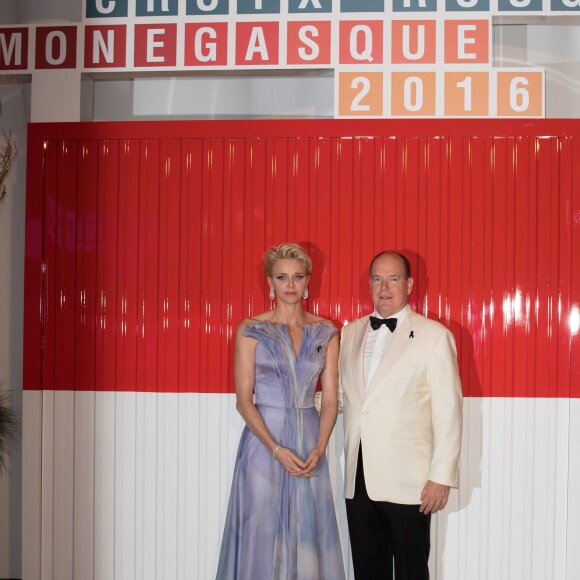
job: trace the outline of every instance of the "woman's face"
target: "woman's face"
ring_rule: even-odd
[[[274,288],[278,300],[288,304],[294,304],[300,301],[308,284],[310,276],[306,273],[306,269],[303,263],[295,259],[284,259],[275,261],[272,271],[272,276],[268,277],[269,284]]]

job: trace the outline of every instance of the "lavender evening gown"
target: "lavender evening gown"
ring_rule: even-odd
[[[344,570],[326,457],[321,458],[311,478],[291,477],[246,426],[242,434],[237,455],[216,580],[344,580]],[[246,327],[244,335],[258,340],[255,355],[255,402],[274,439],[304,459],[317,442],[320,418],[313,405],[316,382],[323,368],[327,342],[338,331],[330,323],[320,322],[305,325],[301,347],[297,361],[286,325],[254,321]]]

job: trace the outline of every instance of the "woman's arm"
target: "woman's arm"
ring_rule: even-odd
[[[309,473],[314,470],[320,458],[325,453],[328,442],[336,421],[338,409],[338,363],[339,341],[338,335],[334,335],[330,340],[327,346],[325,364],[320,380],[322,387],[322,405],[321,409],[319,434],[317,443],[317,447],[311,450],[306,461],[305,473]]]
[[[239,324],[236,332],[234,362],[234,377],[236,388],[236,408],[253,434],[257,437],[291,475],[300,475],[305,466],[304,462],[288,449],[280,446],[270,433],[260,413],[254,403],[253,398],[256,340],[242,335],[247,322],[245,321]]]

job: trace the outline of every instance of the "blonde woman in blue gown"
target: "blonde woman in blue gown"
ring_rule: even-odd
[[[270,248],[264,255],[266,275],[276,304],[274,309],[241,322],[237,328],[234,365],[237,407],[246,424],[242,434],[237,455],[216,580],[344,580],[344,569],[325,450],[336,420],[338,405],[338,356],[339,342],[337,330],[331,322],[303,311],[302,302],[306,296],[312,267],[311,259],[298,244],[286,243]],[[314,406],[314,394],[319,378],[322,388],[322,405],[320,418]]]

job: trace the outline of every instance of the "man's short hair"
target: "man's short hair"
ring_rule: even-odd
[[[406,279],[409,279],[411,276],[411,268],[409,260],[406,256],[399,252],[394,250],[386,250],[376,254],[371,261],[369,269],[369,273],[371,274],[374,263],[377,259],[385,255],[389,255],[394,256],[400,258],[404,265]]]

